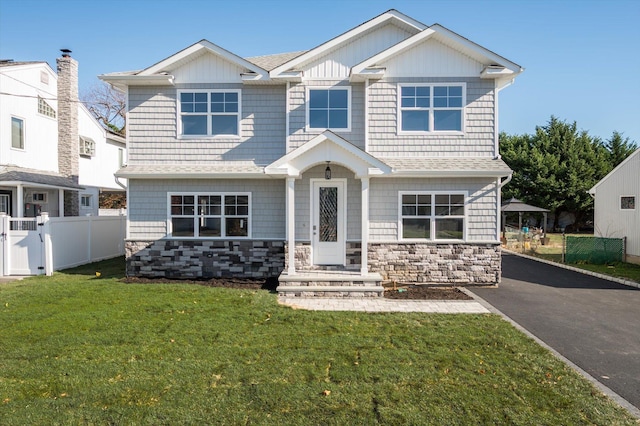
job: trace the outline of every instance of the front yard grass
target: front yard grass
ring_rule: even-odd
[[[497,315],[444,315],[409,313],[372,314],[349,312],[310,312],[279,306],[275,295],[263,290],[237,290],[185,284],[126,284],[119,281],[122,276],[122,258],[45,276],[0,285],[0,421],[3,425],[64,424],[276,424],[299,425],[332,424],[465,424],[608,425],[637,424],[632,416],[599,392],[596,388]]]

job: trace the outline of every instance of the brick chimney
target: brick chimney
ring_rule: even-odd
[[[57,61],[57,70],[58,74],[57,85],[58,111],[58,165],[59,173],[71,179],[74,183],[79,184],[79,145],[78,122],[78,63],[70,55],[71,51],[67,49],[61,49],[62,55]],[[64,191],[64,216],[79,216],[79,196],[78,191]]]

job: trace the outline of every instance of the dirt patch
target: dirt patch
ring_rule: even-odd
[[[154,284],[193,284],[211,287],[216,287],[236,289],[263,289],[274,292],[278,284],[277,278],[260,279],[242,278],[234,278],[230,277],[205,279],[177,279],[159,278],[127,277],[120,281],[127,283]],[[402,285],[395,288],[391,287],[385,287],[384,297],[391,299],[438,300],[472,300],[472,298],[457,288],[453,287],[436,287],[424,285]]]
[[[274,292],[278,284],[277,278],[258,279],[244,278],[234,278],[230,277],[205,279],[179,279],[157,278],[131,277],[126,277],[120,281],[127,283],[158,284],[194,284],[211,287],[218,287],[240,289],[265,289]]]
[[[395,289],[391,288],[385,288],[384,297],[391,299],[431,300],[472,300],[474,299],[457,288],[453,287],[434,287],[423,285],[404,285]]]

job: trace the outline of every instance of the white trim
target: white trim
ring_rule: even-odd
[[[635,194],[631,194],[633,195],[620,195],[619,200],[619,206],[618,204],[619,211],[624,212],[632,212],[636,210],[636,204],[637,198]],[[634,208],[627,208],[623,209],[622,206],[622,198],[633,198]]]
[[[242,130],[241,128],[242,106],[242,89],[182,89],[177,90],[176,103],[176,138],[181,140],[198,139],[241,139]],[[207,112],[202,112],[184,113],[185,116],[197,116],[206,115],[207,119],[207,135],[184,135],[182,125],[181,97],[183,93],[207,93]],[[238,111],[229,113],[225,112],[211,112],[211,93],[236,93],[238,96]],[[212,134],[212,128],[211,117],[215,115],[221,115],[228,116],[237,115],[237,124],[238,134]]]
[[[398,242],[422,242],[445,243],[466,243],[468,222],[468,191],[465,190],[461,191],[454,190],[450,191],[443,190],[429,191],[418,191],[404,190],[398,192],[397,239]],[[404,217],[402,213],[402,195],[427,195],[431,196],[431,214],[427,216],[419,216],[419,218],[429,219],[430,231],[429,229],[430,238],[403,238],[403,227],[402,222]],[[464,215],[438,216],[435,213],[435,195],[463,195],[464,199]],[[462,239],[436,239],[436,220],[444,218],[463,219],[463,232]]]
[[[289,152],[290,142],[290,89],[291,83],[287,80],[285,90],[285,154]]]
[[[326,130],[345,132],[351,132],[352,114],[352,95],[351,86],[344,85],[324,86],[312,86],[305,86],[305,131],[309,133],[320,133]],[[330,91],[347,90],[347,128],[334,128],[330,127],[322,128],[311,128],[309,123],[310,123],[309,115],[310,109],[310,91],[315,90]]]
[[[367,78],[364,83],[364,142],[364,151],[368,153],[369,139],[369,104],[370,80]]]
[[[309,178],[310,192],[310,222],[311,226],[309,230],[309,235],[311,243],[311,259],[313,265],[346,265],[347,220],[347,202],[348,198],[347,189],[348,183],[346,178],[333,178],[329,180],[318,178]],[[326,187],[334,186],[338,188],[338,204],[342,203],[342,207],[338,206],[338,227],[337,231],[338,235],[337,242],[340,252],[338,254],[341,259],[340,263],[318,263],[316,260],[316,249],[315,245],[318,243],[314,237],[314,228],[318,226],[315,220],[316,212],[316,204],[315,200],[316,196],[316,186],[321,187],[323,183]]]
[[[368,30],[390,20],[395,19],[415,28],[416,30],[421,31],[425,30],[427,26],[395,10],[392,9],[334,38],[281,65],[274,69],[269,73],[272,78],[277,77],[289,70],[302,63],[307,62],[315,57],[321,56],[328,51],[337,47],[351,39],[356,37]]]
[[[368,274],[368,253],[369,231],[369,201],[370,179],[364,176],[361,180],[361,274],[365,275]]]
[[[630,160],[636,156],[636,155],[640,155],[640,148],[638,148],[632,153],[624,160],[610,172],[591,188],[588,192],[593,195],[597,194],[596,193],[597,187],[600,185],[612,175],[619,169],[623,167],[626,163],[632,161]]]
[[[10,139],[11,137],[10,148],[11,150],[22,151],[22,152],[26,151],[26,135],[27,131],[26,126],[26,119],[22,117],[16,115],[10,114]],[[13,119],[22,121],[22,147],[20,148],[13,146]]]
[[[286,188],[286,237],[288,244],[288,268],[287,270],[289,274],[295,274],[295,241],[296,243],[295,234],[295,178],[289,177],[285,180]]]
[[[166,239],[184,239],[207,240],[252,239],[252,226],[253,218],[252,192],[232,192],[227,191],[223,192],[187,191],[173,191],[167,193],[167,202]],[[173,216],[171,213],[171,196],[194,196],[194,215],[175,215],[175,217],[181,217],[188,218],[193,217],[194,223],[197,218],[202,216],[197,211],[198,203],[197,196],[221,196],[221,210],[220,215],[206,215],[204,216],[220,217],[221,225],[221,236],[196,236],[198,229],[194,224],[194,236],[173,236],[172,221]],[[230,236],[226,235],[226,224],[224,220],[227,216],[224,211],[225,206],[224,199],[225,196],[248,196],[247,232],[247,236]],[[245,215],[231,215],[229,217],[243,216]]]
[[[427,83],[416,83],[404,82],[397,84],[396,91],[396,108],[397,118],[396,116],[397,127],[396,132],[398,136],[411,135],[465,135],[466,113],[466,97],[467,87],[465,82]],[[434,89],[436,87],[462,87],[462,107],[434,107]],[[415,108],[402,107],[402,87],[429,87],[429,93],[430,107],[413,107]],[[406,110],[409,111],[415,110],[428,112],[429,130],[425,131],[408,131],[402,130],[402,112]],[[461,111],[461,130],[435,130],[435,123],[434,112],[440,110]]]

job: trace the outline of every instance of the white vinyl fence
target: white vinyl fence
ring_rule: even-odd
[[[46,213],[37,218],[13,219],[5,215],[0,215],[0,262],[0,275],[35,275],[42,274],[51,275],[54,271],[123,255],[126,221],[126,216],[89,216],[49,218]]]

